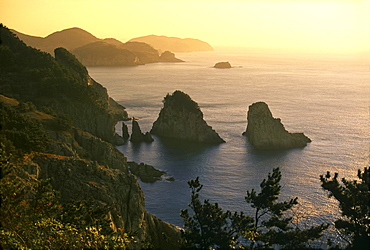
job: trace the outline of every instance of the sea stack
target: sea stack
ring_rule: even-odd
[[[248,123],[246,131],[242,134],[247,136],[249,141],[255,148],[260,149],[281,149],[298,148],[305,147],[311,140],[306,136],[302,133],[290,133],[285,130],[284,126],[279,118],[274,118],[271,113],[267,104],[263,102],[257,102],[249,106],[247,117]]]
[[[190,98],[190,96],[178,90],[176,90],[172,95],[168,94],[164,99],[164,106],[160,112],[158,118],[154,123],[150,132],[157,135],[187,141],[207,143],[222,143],[224,141],[206,122],[203,118],[203,114],[200,109],[197,103]]]
[[[131,136],[130,141],[134,143],[149,142],[153,142],[154,140],[151,136],[149,132],[147,132],[144,134],[142,133],[139,125],[135,118],[133,118],[132,121],[132,132]]]

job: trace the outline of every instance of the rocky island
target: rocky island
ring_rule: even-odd
[[[220,143],[225,142],[206,122],[203,118],[203,115],[197,103],[192,100],[189,95],[177,90],[172,95],[168,94],[164,99],[164,106],[160,112],[158,119],[154,123],[151,130],[151,133],[157,135],[186,141],[190,141],[206,143]]]
[[[139,178],[144,182],[149,183],[153,183],[153,182],[161,180],[174,181],[174,177],[166,177],[167,173],[164,171],[159,170],[150,165],[149,165],[142,163],[139,164],[135,162],[128,162],[129,169],[131,172],[133,174]]]
[[[228,68],[232,68],[231,64],[228,62],[219,62],[215,64],[214,67],[215,68],[222,68],[220,69]]]
[[[274,118],[271,113],[267,104],[263,102],[257,102],[249,106],[247,117],[248,123],[247,128],[243,135],[247,136],[249,141],[255,148],[260,149],[281,149],[298,148],[305,147],[311,140],[306,136],[302,133],[290,133],[287,131],[285,129],[279,118]]]
[[[162,53],[159,59],[160,59],[161,62],[184,62],[184,61],[175,57],[175,54],[169,51],[166,51]]]

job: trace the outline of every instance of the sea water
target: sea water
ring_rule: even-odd
[[[259,184],[274,168],[279,167],[282,173],[280,200],[298,197],[299,204],[295,212],[295,217],[301,221],[301,225],[311,225],[321,223],[331,223],[340,216],[337,204],[334,200],[327,198],[327,194],[321,187],[319,177],[327,172],[339,172],[339,178],[356,179],[357,170],[369,166],[370,129],[369,125],[370,109],[370,62],[355,56],[333,55],[325,56],[224,52],[215,51],[211,52],[178,53],[176,56],[186,61],[182,63],[160,63],[131,67],[93,67],[88,69],[91,76],[108,89],[109,95],[125,107],[131,117],[137,118],[143,132],[149,131],[163,106],[163,98],[169,93],[180,90],[186,93],[198,103],[206,121],[227,142],[217,145],[209,145],[183,142],[154,136],[155,142],[135,144],[129,142],[117,148],[131,161],[143,162],[165,171],[176,180],[172,182],[162,181],[150,184],[139,182],[145,195],[146,207],[148,211],[165,221],[181,227],[183,223],[179,211],[186,208],[190,200],[190,191],[186,182],[199,176],[200,181],[204,186],[201,192],[201,197],[217,203],[225,210],[236,211],[244,211],[252,215],[252,210],[244,199],[247,190],[255,189],[259,192]],[[313,141],[304,148],[285,150],[255,150],[242,134],[246,130],[247,122],[246,113],[249,105],[259,101],[266,102],[275,118],[280,118],[288,132],[303,132]],[[228,61],[234,66],[230,69],[216,69],[212,67],[218,61]],[[121,134],[121,122],[117,126],[117,131]],[[336,238],[333,229],[330,236]]]

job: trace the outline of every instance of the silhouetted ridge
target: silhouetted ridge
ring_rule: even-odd
[[[55,32],[44,38],[27,35],[14,31],[18,37],[28,45],[49,53],[52,54],[55,48],[62,47],[72,52],[83,65],[88,66],[132,66],[160,62],[175,62],[182,61],[172,56],[165,56],[161,58],[159,56],[160,53],[150,45],[143,42],[131,42],[123,43],[114,38],[100,39],[85,30],[78,28],[71,28]]]
[[[156,49],[160,51],[182,52],[203,51],[213,51],[214,49],[207,43],[198,39],[188,38],[183,38],[185,39],[174,37],[161,36],[153,35],[147,35],[149,36],[144,36],[131,39],[128,41],[133,41],[144,42],[151,45]]]
[[[135,59],[137,58],[135,54],[128,50],[119,48],[115,45],[102,41],[98,41],[80,47],[72,51],[76,56],[84,65],[89,66],[131,66],[138,65],[138,61]]]
[[[70,28],[59,31],[55,32],[43,38],[34,36],[27,35],[16,31],[13,31],[17,36],[27,44],[34,47],[47,52],[53,54],[54,49],[59,47],[63,47],[70,51],[78,47],[100,40],[100,39],[96,37],[90,33],[82,29],[78,28]]]

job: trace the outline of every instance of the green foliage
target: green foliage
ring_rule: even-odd
[[[320,179],[322,183],[322,188],[328,192],[328,198],[334,197],[339,203],[339,207],[342,214],[342,218],[335,221],[335,228],[341,233],[343,238],[347,240],[348,244],[346,248],[349,249],[367,249],[370,245],[370,168],[364,168],[364,171],[358,170],[358,175],[359,181],[355,180],[349,181],[344,178],[341,179],[342,184],[339,183],[338,178],[338,172],[332,177],[329,171],[325,176],[321,175]]]
[[[199,193],[203,186],[199,182],[198,176],[196,179],[188,182],[188,184],[191,189],[191,201],[189,205],[191,212],[187,209],[181,210],[181,216],[184,221],[184,229],[182,232],[183,241],[181,246],[185,249],[232,249],[236,242],[237,235],[231,229],[230,219],[231,215],[230,211],[224,212],[217,204],[213,204],[206,200],[202,203],[199,197]]]
[[[57,116],[55,120],[56,126],[55,128],[58,130],[65,131],[70,131],[72,128],[72,123],[68,115],[61,114]]]
[[[188,209],[181,210],[181,216],[184,221],[184,231],[182,231],[183,243],[183,249],[233,249],[236,247],[241,245],[238,239],[239,237],[239,228],[249,227],[252,219],[241,214],[234,213],[233,215],[230,211],[224,212],[218,205],[217,203],[213,204],[206,200],[202,203],[199,198],[199,193],[203,186],[199,182],[198,176],[196,179],[188,182],[188,184],[191,189],[191,202],[188,207],[193,211],[190,214]]]
[[[108,215],[107,209],[91,201],[77,201],[64,204],[60,203],[60,195],[51,186],[49,180],[37,180],[32,178],[18,166],[14,165],[10,163],[10,158],[0,147],[0,162],[3,175],[0,181],[0,187],[2,203],[0,209],[0,220],[2,224],[0,232],[0,241],[3,248],[8,249],[121,249],[125,249],[133,240],[128,234],[121,232],[114,232],[109,226],[111,222]]]
[[[31,102],[21,102],[20,104],[19,102],[18,109],[21,112],[29,112],[36,111],[36,109],[35,105]]]
[[[255,209],[254,222],[254,232],[255,238],[251,238],[252,247],[263,248],[273,247],[274,245],[278,245],[282,248],[293,249],[298,249],[307,248],[306,243],[319,238],[322,237],[322,232],[329,227],[327,225],[321,224],[321,225],[302,230],[292,224],[293,218],[284,214],[293,208],[293,206],[298,204],[297,197],[289,200],[288,201],[278,202],[278,198],[281,188],[280,182],[282,177],[279,168],[274,168],[272,174],[268,173],[268,179],[264,179],[260,185],[261,190],[258,194],[254,189],[247,191],[246,202],[251,204],[251,207]]]
[[[0,26],[1,39],[0,52],[0,65],[4,64],[6,67],[0,67],[2,77],[0,79],[0,93],[9,97],[13,97],[20,101],[25,102],[32,101],[39,109],[43,106],[52,106],[58,114],[64,113],[69,110],[63,108],[68,104],[75,108],[79,104],[100,110],[106,110],[109,105],[106,100],[106,95],[102,98],[100,93],[94,87],[89,85],[88,73],[85,67],[79,63],[77,59],[65,49],[61,48],[56,49],[56,59],[49,54],[25,45],[23,42],[4,26]],[[72,119],[80,119],[82,118],[71,111],[70,115]]]
[[[22,114],[19,110],[26,111],[34,108],[33,104],[21,104],[18,109],[12,107],[2,103],[0,103],[0,124],[2,125],[2,129],[1,133],[3,137],[7,140],[11,141],[14,146],[18,149],[24,150],[25,152],[36,151],[41,151],[45,150],[45,148],[50,138],[40,122],[27,116],[28,115]]]
[[[255,210],[254,218],[248,216],[241,212],[240,213],[227,211],[225,213],[217,204],[213,204],[206,200],[202,203],[199,199],[199,193],[202,188],[198,178],[188,182],[191,192],[191,202],[189,206],[192,211],[191,215],[187,209],[181,211],[181,215],[184,221],[183,242],[183,248],[214,249],[232,249],[239,248],[262,249],[270,249],[278,246],[281,249],[310,249],[308,243],[313,240],[320,238],[323,232],[328,226],[323,224],[302,230],[297,226],[293,226],[292,222],[293,218],[285,215],[287,211],[291,210],[293,206],[297,204],[297,198],[282,202],[277,202],[281,187],[279,183],[281,179],[281,173],[278,167],[260,184],[261,190],[259,194],[253,189],[247,192],[246,200]]]
[[[199,112],[199,107],[197,103],[190,98],[190,96],[181,91],[177,90],[171,95],[169,94],[168,93],[164,99],[164,104],[169,106],[180,111],[183,109],[185,109],[189,111],[194,113]]]
[[[88,79],[87,80],[88,73],[87,69],[77,60],[75,56],[66,50],[66,49],[59,47],[54,50],[55,55],[55,59],[61,64],[70,70],[74,75],[74,76],[79,78],[81,82],[85,82],[86,83]]]

